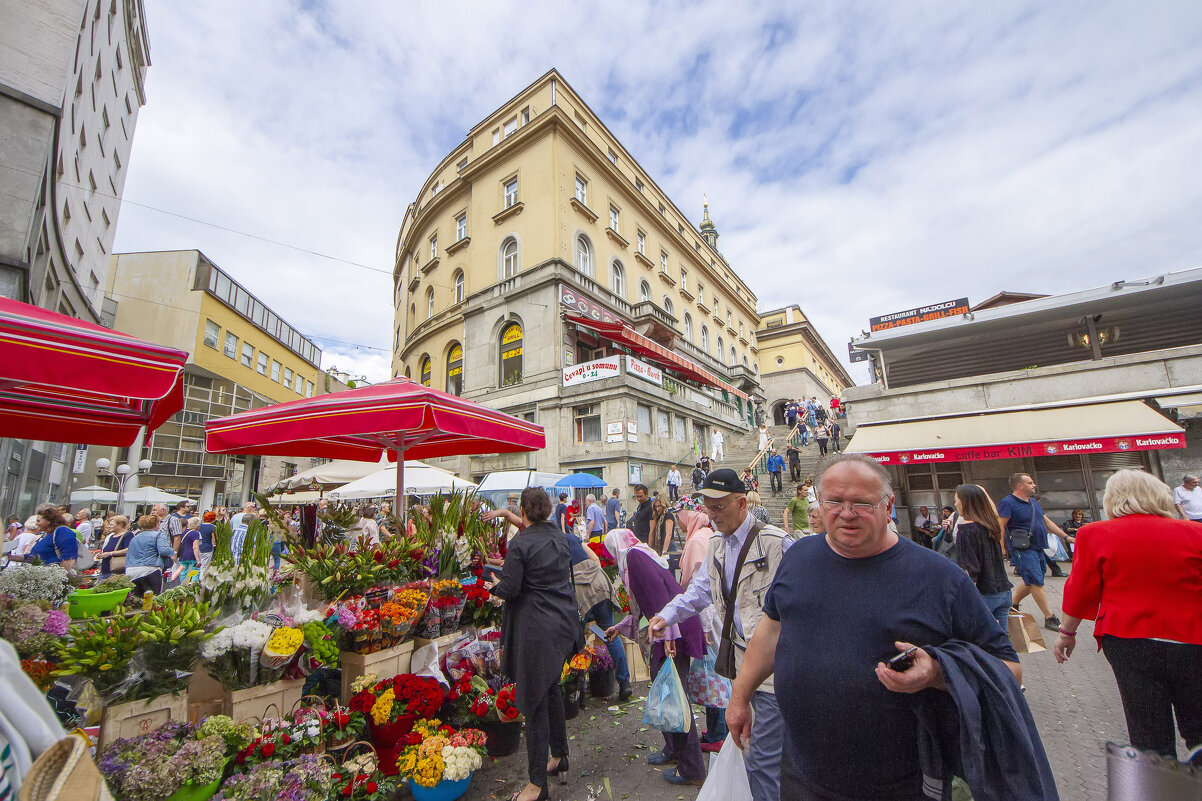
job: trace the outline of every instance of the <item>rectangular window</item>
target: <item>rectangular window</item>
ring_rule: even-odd
[[[658,210],[661,215],[662,216],[666,216],[666,207],[661,202],[658,207]]]
[[[305,383],[305,397],[309,398],[313,397],[314,391],[314,383],[307,381]]]
[[[497,145],[500,140],[500,129],[494,129],[492,136],[492,144]]]
[[[516,133],[518,125],[517,118],[515,117],[504,123],[504,137],[507,138],[515,133]]]
[[[666,439],[670,437],[670,422],[668,412],[663,410],[657,410],[656,420],[657,424],[657,436]]]
[[[249,367],[253,367],[254,351],[253,347],[248,343],[244,343],[242,349],[241,363],[245,366]]]
[[[302,394],[304,381],[303,376],[298,372],[295,377],[294,391],[298,394]]]
[[[468,157],[464,157],[457,165],[457,172],[462,172],[467,166],[469,161]]]
[[[577,175],[575,181],[575,198],[582,204],[587,205],[587,181],[579,175]]]
[[[651,407],[644,405],[638,404],[636,409],[637,413],[637,429],[639,433],[651,434]]]
[[[225,339],[224,354],[231,359],[237,359],[237,354],[238,338],[234,334],[227,331]]]
[[[287,388],[291,388],[293,381],[293,372],[291,368],[284,368],[283,372],[284,376],[283,385]]]
[[[601,442],[601,419],[595,405],[585,406],[575,407],[574,412],[577,438],[577,442]]]
[[[522,125],[529,124],[530,120],[530,110],[528,106],[522,110],[521,115],[521,119]]]
[[[646,236],[644,232],[640,230],[637,233],[637,251],[645,255]]]
[[[704,287],[699,283],[697,287],[697,301],[699,305],[704,306]]]
[[[279,382],[280,378],[282,365],[277,361],[272,361],[271,366],[271,373],[270,377],[272,381]]]
[[[509,208],[516,204],[518,200],[518,182],[517,178],[513,178],[504,183],[504,208]]]
[[[435,234],[429,238],[430,254],[430,259],[432,260],[438,257],[438,239],[437,234]]]
[[[686,292],[688,289],[688,272],[686,268],[682,267],[680,272],[681,278],[681,286]]]
[[[618,162],[618,158],[616,152],[610,147],[607,154],[608,159],[616,166]]]
[[[669,257],[667,253],[661,250],[660,258],[661,272],[667,274],[669,267]]]
[[[466,214],[461,214],[456,219],[456,241],[460,241],[467,237],[467,219]]]
[[[220,326],[212,320],[206,320],[203,341],[204,345],[217,350],[219,340]]]
[[[674,418],[673,425],[673,440],[680,442],[686,442],[686,433],[687,421],[682,417],[678,415]]]
[[[267,375],[267,371],[269,359],[265,353],[261,352],[258,354],[257,369],[256,367],[258,373],[265,376]]]
[[[636,188],[641,194],[644,190],[644,185],[641,180],[636,178],[635,183]]]
[[[615,232],[619,232],[619,211],[615,206],[611,205],[609,209],[609,227]]]

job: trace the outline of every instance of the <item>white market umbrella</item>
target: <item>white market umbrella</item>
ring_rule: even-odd
[[[290,489],[295,490],[306,489],[313,484],[322,485],[342,485],[364,477],[378,471],[387,459],[382,462],[369,462],[346,460],[335,460],[313,467],[277,482],[265,490],[266,494]]]
[[[160,490],[152,486],[145,486],[126,492],[123,499],[125,503],[141,505],[146,504],[159,504],[172,505],[189,499]]]
[[[70,493],[70,504],[105,503],[103,504],[115,503],[117,499],[117,493],[98,485],[95,485],[75,490]]]
[[[404,467],[404,490],[405,494],[424,495],[457,490],[468,490],[477,488],[474,483],[457,477],[450,472],[415,461],[406,461]],[[396,492],[396,467],[392,466],[326,493],[332,500],[348,500],[372,498],[394,497]]]

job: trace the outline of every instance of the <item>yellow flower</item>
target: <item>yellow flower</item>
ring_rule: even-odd
[[[389,720],[395,698],[395,694],[392,689],[388,689],[382,694],[373,705],[371,712],[373,721],[378,725],[383,725]]]

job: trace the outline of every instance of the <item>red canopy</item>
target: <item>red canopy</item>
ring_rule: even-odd
[[[183,369],[189,354],[176,349],[150,343],[104,327],[13,300],[0,297],[0,436],[29,439],[117,446],[130,446],[143,426],[152,431],[183,407]]]
[[[390,460],[417,459],[454,455],[534,451],[545,447],[543,427],[403,378],[399,378],[377,385],[278,404],[207,422],[206,449],[211,453],[313,457],[376,461],[386,452]],[[403,485],[403,469],[398,469],[398,499]]]
[[[624,345],[654,361],[701,383],[727,391],[744,399],[748,399],[747,394],[720,379],[697,363],[666,348],[653,340],[639,333],[623,322],[609,322],[566,313],[565,318],[569,321],[596,331]]]

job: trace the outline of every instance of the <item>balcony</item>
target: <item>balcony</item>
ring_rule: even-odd
[[[740,364],[730,365],[728,371],[732,384],[745,392],[749,392],[760,385],[758,377],[750,367]]]
[[[665,271],[661,270],[657,273],[660,279],[670,286],[676,286],[676,279],[672,278],[670,274]]]
[[[437,267],[440,262],[440,258],[436,256],[421,266],[420,270],[423,275],[427,275]]]
[[[634,255],[636,261],[649,269],[654,269],[655,266],[651,260],[641,251],[636,251]]]
[[[651,301],[642,301],[633,305],[631,313],[633,322],[636,328],[642,324],[650,323],[670,329],[675,334],[677,322],[675,317]]]

